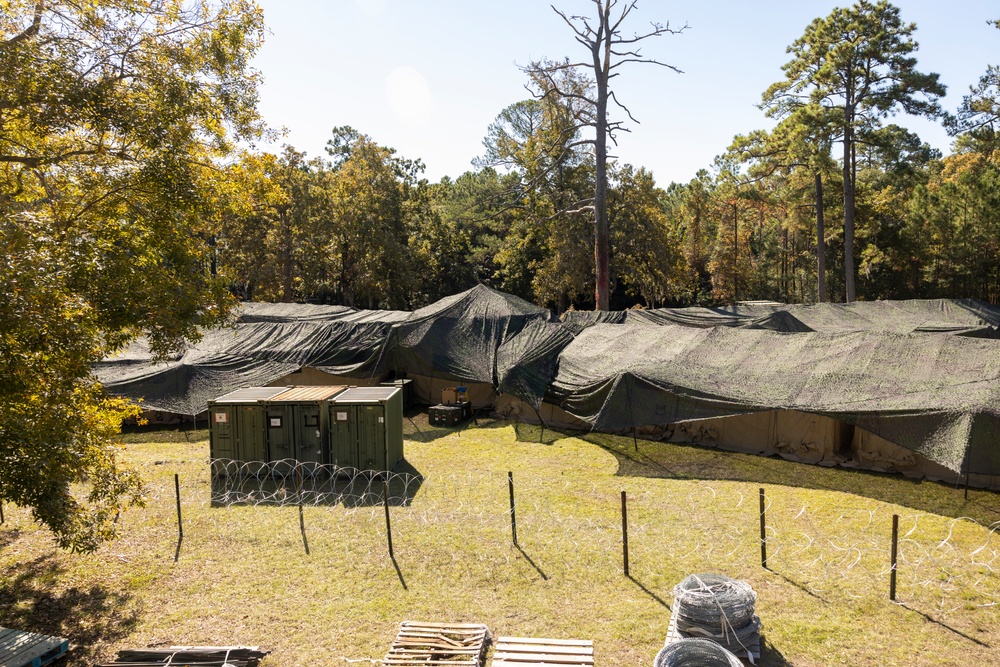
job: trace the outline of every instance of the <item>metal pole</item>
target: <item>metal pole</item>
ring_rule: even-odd
[[[179,474],[175,473],[175,486],[176,504],[178,523],[179,538],[182,540],[183,536],[182,517],[179,484]]]
[[[628,537],[628,529],[627,508],[626,491],[622,489],[621,495],[622,530],[623,540],[623,564],[625,577],[629,577],[629,560]]]
[[[0,502],[0,524],[6,523],[5,522],[5,521],[2,502]]]
[[[969,487],[970,477],[970,473],[968,469],[965,477],[964,496],[965,500],[968,500]]]
[[[383,481],[383,494],[386,523],[388,549],[390,557],[394,560],[394,554],[392,541],[390,517],[389,502],[389,495],[388,480],[384,478]]]
[[[509,500],[511,523],[513,545],[518,546],[517,534],[514,489],[513,476],[511,471],[508,472],[509,494]]]
[[[898,522],[899,516],[894,513],[892,524],[891,564],[890,575],[890,600],[895,602],[896,598],[897,561],[898,543]]]
[[[766,525],[765,504],[766,500],[764,488],[759,488],[759,495],[760,530],[761,561],[762,567],[767,569],[767,556],[766,533]]]

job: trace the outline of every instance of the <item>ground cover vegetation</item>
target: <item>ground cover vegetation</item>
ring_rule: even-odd
[[[0,617],[5,624],[68,636],[73,644],[69,664],[92,664],[127,646],[183,644],[258,644],[273,651],[271,665],[339,664],[383,656],[401,620],[483,622],[496,634],[594,638],[597,660],[608,665],[649,664],[665,638],[672,587],[690,572],[721,572],[748,581],[757,592],[765,642],[762,665],[989,665],[1000,641],[996,541],[980,552],[1000,514],[997,494],[973,490],[966,502],[961,488],[892,476],[830,470],[786,461],[612,436],[563,433],[488,419],[461,430],[432,428],[418,415],[406,426],[406,470],[423,477],[418,487],[391,507],[395,563],[388,555],[383,508],[378,501],[298,506],[251,505],[212,507],[206,431],[142,433],[127,436],[126,458],[148,478],[146,507],[124,516],[119,540],[88,554],[70,554],[57,548],[27,510],[8,505],[0,532]],[[897,605],[888,601],[889,525],[895,512],[903,528]],[[757,496],[760,486],[768,492],[769,570],[760,568]],[[630,579],[622,571],[620,491],[629,495]],[[507,471],[514,473],[519,548],[511,544]],[[173,475],[179,474],[184,536],[178,541]]]
[[[88,372],[92,364],[142,334],[162,355],[181,347],[203,327],[223,323],[237,299],[305,300],[374,308],[413,308],[481,282],[556,309],[592,308],[595,279],[595,195],[607,168],[608,304],[614,307],[728,303],[738,299],[814,300],[824,285],[830,297],[887,298],[966,296],[997,302],[999,277],[996,135],[998,73],[992,66],[945,121],[956,137],[953,153],[942,157],[911,133],[886,121],[897,110],[940,116],[937,78],[916,69],[914,30],[891,4],[862,2],[814,22],[794,45],[784,79],[764,93],[762,104],[781,121],[773,130],[739,135],[714,163],[686,183],[660,187],[642,166],[600,161],[587,127],[621,128],[620,118],[596,118],[585,102],[613,95],[572,61],[547,61],[526,71],[530,95],[503,108],[488,129],[474,170],[428,183],[420,160],[404,157],[353,127],[334,128],[325,156],[308,156],[290,146],[276,155],[247,149],[265,130],[256,109],[259,74],[249,64],[264,36],[263,14],[251,0],[97,0],[85,3],[0,0],[0,366],[0,498],[31,510],[65,548],[89,552],[116,535],[123,510],[143,500],[142,482],[114,443],[118,427],[137,407],[107,398]],[[854,58],[867,57],[861,92],[830,88],[833,75],[859,76]],[[857,286],[851,291],[852,263],[849,220],[853,220]],[[824,212],[828,223],[818,243],[814,221]],[[586,41],[587,26],[566,15]],[[623,21],[635,4],[618,4]],[[607,60],[593,71],[611,74]]]

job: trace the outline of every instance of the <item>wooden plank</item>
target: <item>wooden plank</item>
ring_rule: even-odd
[[[585,664],[593,664],[594,660],[592,655],[570,655],[547,653],[502,653],[498,651],[493,654],[494,661],[501,660],[499,661],[530,663]]]
[[[405,665],[417,664],[422,665],[477,665],[479,661],[467,660],[458,661],[456,660],[423,660],[401,659],[391,659],[387,657],[382,664]]]
[[[0,664],[4,667],[39,667],[64,654],[68,649],[68,640],[64,638],[10,629],[0,628],[3,632],[3,644],[0,648]]]
[[[497,653],[503,652],[516,653],[551,653],[573,655],[593,655],[593,646],[567,646],[528,644],[523,645],[506,643],[498,643],[495,649]]]
[[[540,644],[560,646],[593,646],[593,640],[563,639],[529,638],[517,637],[500,637],[496,640],[498,646],[505,643],[526,644]]]
[[[499,659],[495,655],[490,667],[526,667],[530,665],[558,665],[560,666],[569,664],[572,665],[593,665],[594,663],[592,659],[587,662],[574,662],[572,663],[549,660],[541,661],[530,661]]]

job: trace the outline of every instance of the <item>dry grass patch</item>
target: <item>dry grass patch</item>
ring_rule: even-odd
[[[71,664],[89,664],[123,647],[153,644],[257,644],[272,650],[271,665],[345,664],[340,659],[381,658],[403,619],[485,623],[495,634],[594,638],[598,663],[614,666],[650,664],[666,633],[672,587],[690,572],[716,571],[749,581],[757,592],[766,643],[765,665],[989,664],[1000,648],[1000,613],[996,598],[997,576],[987,564],[974,574],[964,571],[967,554],[982,544],[981,560],[997,548],[982,525],[952,522],[965,513],[983,524],[997,519],[997,495],[974,490],[969,505],[955,488],[642,441],[604,436],[575,437],[526,427],[494,422],[457,431],[430,428],[419,418],[407,425],[406,459],[425,479],[408,504],[392,508],[395,566],[388,556],[382,506],[304,506],[301,521],[297,506],[211,507],[205,432],[129,435],[128,453],[150,478],[149,506],[125,517],[121,540],[88,557],[60,553],[25,511],[9,506],[0,539],[0,624],[71,637]],[[918,522],[904,554],[926,549],[936,557],[912,556],[919,572],[900,571],[901,606],[888,602],[888,533],[883,523],[893,512]],[[770,499],[772,572],[759,567],[757,490],[763,484]],[[620,490],[629,497],[631,580],[621,573]],[[511,545],[506,471],[514,472],[520,549]],[[178,550],[173,474],[180,477],[185,537]],[[953,532],[943,552],[938,546],[949,528]]]

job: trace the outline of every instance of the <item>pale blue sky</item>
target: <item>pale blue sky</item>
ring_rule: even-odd
[[[273,128],[287,127],[287,135],[276,145],[262,147],[276,152],[286,142],[313,156],[321,154],[333,126],[350,125],[406,157],[424,160],[429,180],[459,176],[482,151],[481,141],[489,124],[504,107],[527,96],[519,66],[537,58],[585,57],[585,53],[547,2],[536,0],[259,0],[270,32],[255,62],[265,77],[260,109]],[[622,161],[651,169],[660,185],[688,181],[728,146],[734,135],[772,125],[756,106],[768,85],[782,78],[786,47],[803,33],[810,20],[848,2],[814,0],[666,2],[662,0],[640,0],[630,27],[641,32],[652,20],[690,27],[681,34],[647,41],[643,53],[681,68],[683,75],[647,64],[624,68],[614,87],[637,119],[614,152]],[[916,22],[920,70],[938,72],[949,89],[943,105],[952,111],[989,64],[1000,64],[1000,32],[985,22],[1000,15],[996,0],[898,0],[903,20]],[[911,128],[932,145],[947,152],[950,140],[936,124],[901,116],[894,121]],[[555,4],[569,13],[593,13],[590,0],[560,0]]]

